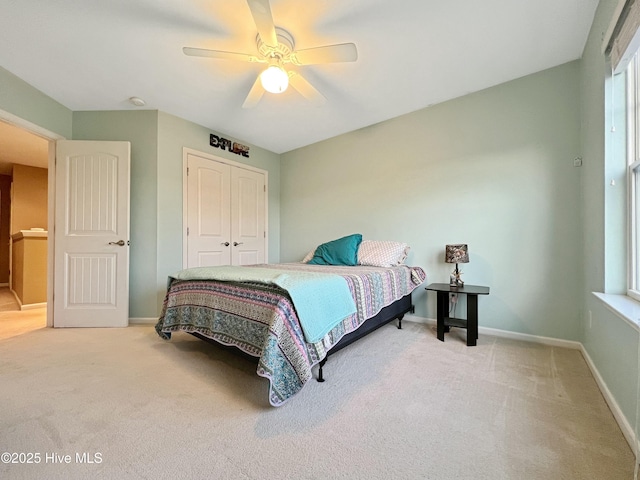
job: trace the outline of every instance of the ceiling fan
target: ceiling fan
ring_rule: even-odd
[[[285,30],[275,26],[271,12],[269,0],[246,0],[257,28],[258,34],[256,39],[257,55],[189,47],[184,47],[183,51],[185,55],[267,64],[268,66],[256,79],[243,104],[242,108],[252,108],[259,102],[265,92],[278,93],[284,92],[289,84],[304,97],[317,105],[325,103],[326,98],[300,74],[294,71],[285,71],[285,65],[290,64],[297,66],[342,62],[352,62],[357,60],[357,50],[355,44],[347,43],[324,46],[300,50],[296,51],[293,37]]]

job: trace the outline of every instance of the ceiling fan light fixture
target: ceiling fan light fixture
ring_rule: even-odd
[[[272,93],[282,93],[288,88],[289,80],[288,74],[280,67],[275,65],[271,65],[260,74],[261,84],[266,91]]]

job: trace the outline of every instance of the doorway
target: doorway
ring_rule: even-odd
[[[19,178],[19,187],[12,194],[18,195],[16,202],[10,201],[9,206],[0,201],[0,218],[11,217],[7,238],[1,238],[0,243],[8,246],[9,251],[5,252],[0,244],[0,289],[5,305],[0,307],[0,339],[53,325],[52,309],[46,308],[52,299],[53,242],[48,237],[47,230],[53,227],[53,204],[52,199],[54,184],[51,177],[55,174],[55,141],[64,138],[0,109],[0,200],[9,197],[7,189],[12,187],[14,167]],[[17,233],[16,242],[23,243],[16,250],[22,249],[23,259],[28,258],[27,265],[14,264],[13,239],[8,240]],[[40,257],[38,264],[33,266],[32,247],[36,248]],[[18,286],[14,282],[15,275],[22,276],[22,292],[17,292]],[[17,300],[12,306],[7,292]],[[33,277],[26,279],[28,286],[25,293],[25,275]],[[0,220],[0,237],[4,223]],[[24,252],[26,240],[28,244],[26,256]],[[36,188],[41,195],[32,195]],[[7,276],[3,276],[3,269],[8,269]],[[4,265],[4,258],[11,267]],[[38,284],[36,293],[32,287]]]

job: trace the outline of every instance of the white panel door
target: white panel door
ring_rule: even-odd
[[[231,180],[231,213],[232,265],[247,265],[264,263],[265,259],[265,178],[264,174],[254,171],[236,167],[232,169]]]
[[[229,165],[209,160],[190,153],[187,158],[187,210],[188,224],[187,247],[187,267],[229,265],[231,261],[230,204],[230,176],[231,169]]]
[[[122,327],[128,325],[129,293],[129,223],[130,143],[125,142],[58,141],[56,147],[56,164],[54,290],[54,327]]]

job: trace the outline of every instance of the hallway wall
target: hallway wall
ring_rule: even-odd
[[[11,177],[7,175],[0,175],[0,285],[4,284],[8,284],[9,280],[10,256],[9,242],[10,234],[10,218],[11,204],[10,200],[11,186]]]

